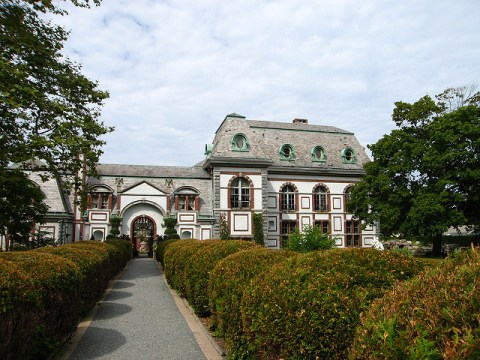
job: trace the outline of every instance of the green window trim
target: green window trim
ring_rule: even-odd
[[[341,154],[343,163],[348,164],[355,164],[356,162],[356,156],[355,152],[352,148],[348,147],[344,149],[343,149]]]
[[[241,133],[236,133],[233,137],[231,141],[231,147],[232,151],[247,152],[249,151],[250,145],[246,135],[245,135]]]
[[[313,162],[321,162],[323,163],[327,161],[327,157],[325,149],[321,146],[316,146],[312,148],[310,152],[312,159]]]
[[[289,144],[285,144],[281,146],[278,151],[279,152],[280,160],[290,161],[294,161],[295,159],[295,152],[293,146]]]

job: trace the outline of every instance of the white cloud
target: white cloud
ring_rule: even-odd
[[[395,126],[390,119],[395,100],[414,101],[427,93],[434,95],[449,87],[469,84],[480,80],[480,40],[477,27],[480,8],[476,0],[453,2],[446,0],[432,1],[298,1],[288,0],[204,1],[104,0],[101,6],[86,10],[69,7],[70,15],[57,20],[72,32],[65,50],[70,57],[83,65],[83,72],[111,94],[102,114],[102,121],[116,127],[116,132],[108,135],[102,162],[171,165],[192,165],[203,158],[203,145],[212,141],[216,130],[227,113],[236,112],[254,120],[290,121],[295,117],[308,117],[311,123],[337,126],[356,133],[359,141],[365,145],[376,141]]]

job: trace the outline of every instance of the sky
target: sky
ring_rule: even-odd
[[[480,84],[480,0],[277,0],[103,0],[101,6],[83,9],[66,4],[69,15],[53,19],[71,32],[63,53],[82,66],[82,73],[92,80],[98,81],[100,89],[109,91],[111,97],[105,101],[100,120],[116,129],[106,136],[101,163],[173,166],[191,166],[203,160],[205,144],[212,143],[216,131],[227,114],[236,112],[251,120],[290,122],[295,118],[307,118],[310,124],[335,126],[354,133],[363,146],[374,143],[394,128],[391,116],[396,101],[414,102],[426,95],[434,96],[447,88]]]

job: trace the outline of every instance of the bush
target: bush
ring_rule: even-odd
[[[289,359],[307,359],[323,358],[345,359],[353,339],[355,328],[359,322],[359,314],[366,309],[372,300],[380,296],[398,280],[405,280],[420,272],[426,264],[411,257],[370,249],[335,249],[326,251],[302,254],[275,265],[267,272],[256,276],[245,290],[242,298],[241,313],[249,353],[256,359],[284,358]]]
[[[170,244],[176,241],[178,241],[178,239],[173,239],[169,240],[162,241],[157,245],[155,252],[155,257],[157,261],[161,263],[163,269],[165,267],[164,258],[166,247]]]
[[[480,248],[462,252],[454,258],[448,259],[442,264],[421,274],[410,281],[400,284],[387,293],[383,298],[375,301],[369,311],[362,316],[361,323],[357,331],[350,357],[354,359],[397,359],[401,358],[420,359],[480,359],[480,293],[478,289],[480,274]]]
[[[47,355],[57,347],[65,336],[71,332],[77,325],[80,312],[80,287],[83,280],[78,266],[73,262],[58,256],[36,252],[28,251],[26,252],[16,252],[0,253],[0,257],[15,264],[31,279],[33,286],[41,293],[41,306],[37,313],[40,319],[34,336],[31,350],[32,356],[41,358]]]
[[[227,344],[229,358],[241,358],[247,355],[242,323],[240,313],[240,306],[244,289],[249,286],[251,279],[265,271],[275,264],[295,255],[294,252],[279,250],[281,251],[262,248],[255,248],[253,249],[243,250],[230,255],[219,261],[211,273],[208,287],[209,291],[210,306],[213,317],[213,326],[216,330],[218,334],[223,335]]]
[[[293,251],[302,252],[306,252],[318,250],[326,250],[331,249],[335,247],[335,239],[330,235],[322,233],[322,232],[319,226],[305,226],[303,232],[300,232],[297,227],[289,236],[287,242],[286,240],[285,248]]]
[[[190,261],[191,265],[186,268],[185,278],[186,280],[186,297],[197,315],[201,317],[210,316],[210,311],[208,293],[208,284],[210,273],[219,261],[229,255],[239,251],[259,246],[252,241],[226,240],[210,240],[201,242],[203,245],[200,250],[193,253]]]
[[[185,297],[186,295],[186,271],[187,267],[191,266],[191,258],[193,254],[202,247],[202,242],[197,240],[181,240],[172,243],[166,247],[164,257],[164,271],[166,279],[170,286],[178,292],[180,296]]]
[[[255,242],[260,245],[264,245],[264,239],[263,218],[263,214],[261,213],[253,213],[253,237]]]
[[[166,235],[167,239],[180,239],[180,237],[178,234],[176,229],[175,228],[176,222],[177,224],[177,219],[175,218],[165,218],[164,221],[164,223],[166,227],[164,234]]]
[[[40,322],[37,314],[40,308],[41,300],[41,292],[35,288],[30,277],[17,266],[13,263],[4,259],[0,258],[0,359],[13,360],[26,358],[32,344],[36,329]]]

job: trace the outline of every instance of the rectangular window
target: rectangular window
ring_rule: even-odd
[[[295,211],[295,193],[285,192],[282,195],[282,206],[283,210],[288,211]]]
[[[92,209],[96,209],[98,208],[98,204],[99,198],[98,194],[92,194],[91,197],[91,201],[90,206]]]
[[[293,232],[297,225],[297,222],[295,221],[282,221],[282,235],[287,236],[292,232]]]
[[[361,244],[361,228],[360,221],[355,221],[351,220],[353,221],[346,221],[346,247],[359,247]]]
[[[240,188],[232,188],[231,191],[231,208],[250,208],[250,189],[246,188],[238,189]]]
[[[318,193],[320,194],[315,194],[315,211],[323,212],[327,212],[327,197],[325,193]]]
[[[108,202],[109,195],[108,194],[105,194],[101,195],[101,201],[100,208],[103,209],[107,209],[108,207],[109,200]]]
[[[319,227],[321,232],[325,234],[329,234],[330,232],[330,225],[328,220],[320,220],[315,222],[315,225]]]

